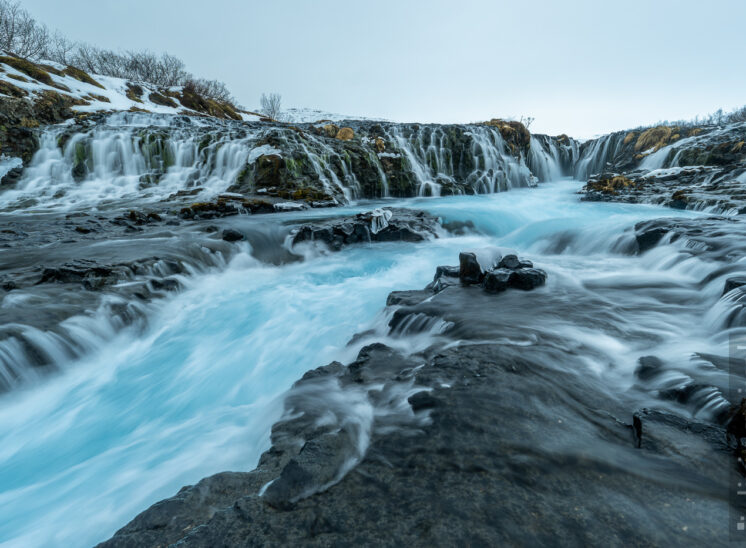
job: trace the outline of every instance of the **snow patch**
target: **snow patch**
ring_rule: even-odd
[[[276,155],[281,157],[281,151],[278,149],[269,145],[265,144],[255,148],[250,151],[248,159],[248,163],[253,163],[260,157],[264,155]]]

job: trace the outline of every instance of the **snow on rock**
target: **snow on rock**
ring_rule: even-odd
[[[207,114],[219,117],[258,121],[261,117],[255,113],[242,111],[237,113],[231,105],[199,97],[203,104],[195,106],[181,99],[187,95],[181,86],[167,88],[141,82],[132,82],[124,79],[94,74],[89,75],[83,71],[48,61],[35,63],[7,56],[0,56],[0,96],[26,96],[30,99],[45,93],[53,93],[73,99],[72,111],[83,113],[122,111],[145,111],[153,113],[203,115]],[[209,111],[203,107],[208,103],[210,107]]]
[[[280,150],[267,144],[265,144],[258,147],[253,148],[249,154],[248,161],[249,164],[254,163],[259,157],[267,155],[275,155],[280,156],[282,155]]]
[[[383,122],[388,121],[382,118],[371,118],[359,116],[342,115],[328,112],[316,109],[304,108],[289,108],[285,111],[289,121],[296,123],[314,123],[322,121],[337,122],[347,120],[356,120],[379,121]]]

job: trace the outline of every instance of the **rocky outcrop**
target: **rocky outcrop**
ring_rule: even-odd
[[[180,209],[179,214],[183,219],[209,219],[244,214],[271,213],[275,211],[274,203],[261,199],[249,199],[241,196],[229,195],[223,195],[210,202],[196,202],[184,207]]]
[[[746,181],[746,151],[743,144],[746,140],[746,123],[737,123],[719,127],[694,127],[690,128],[659,126],[642,131],[613,134],[585,146],[584,155],[578,163],[580,175],[589,176],[587,185],[582,190],[584,200],[659,204],[678,209],[709,209],[715,212],[746,212],[743,188]]]
[[[604,173],[591,177],[582,190],[582,199],[590,201],[614,201],[630,203],[646,203],[663,205],[676,209],[707,209],[715,213],[746,213],[746,195],[744,191],[744,182],[746,178],[746,163],[737,163],[725,166],[691,166],[652,170],[637,170],[626,172],[622,175],[614,173]]]
[[[38,147],[38,133],[37,128],[41,125],[59,123],[76,116],[70,107],[79,104],[78,100],[62,93],[48,91],[32,99],[21,97],[0,97],[0,154],[21,158],[25,162],[29,161]]]
[[[489,121],[484,123],[484,125],[497,128],[500,132],[503,138],[509,145],[514,155],[520,155],[526,153],[531,144],[531,134],[522,122],[514,121],[510,121],[494,118]]]
[[[417,242],[436,237],[442,229],[437,218],[426,212],[401,208],[382,208],[348,217],[338,218],[303,225],[293,230],[292,237],[292,245],[307,243],[319,243],[333,251],[338,251],[344,246],[357,243],[399,241]]]
[[[425,288],[437,293],[451,285],[458,283],[462,285],[479,285],[488,293],[499,293],[510,288],[526,290],[534,289],[544,284],[546,280],[546,273],[542,270],[533,268],[533,262],[526,260],[521,260],[514,253],[509,253],[503,256],[500,249],[487,248],[476,252],[472,251],[463,252],[459,254],[459,266],[439,266],[436,271],[433,282]]]

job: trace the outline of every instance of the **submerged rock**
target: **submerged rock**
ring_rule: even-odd
[[[728,293],[737,288],[741,287],[746,286],[746,276],[739,276],[726,279],[724,286],[723,295]]]
[[[233,242],[244,240],[245,236],[240,232],[234,229],[225,229],[222,233],[222,238],[224,241]]]

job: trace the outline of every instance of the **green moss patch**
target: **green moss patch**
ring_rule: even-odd
[[[0,80],[0,93],[6,95],[19,98],[24,97],[28,95],[27,91],[12,84],[12,83]]]
[[[153,92],[149,94],[148,99],[152,102],[158,105],[170,107],[174,108],[178,107],[177,103],[171,98],[163,95],[157,92]]]
[[[82,82],[90,84],[105,90],[105,87],[95,80],[89,74],[82,70],[72,66],[68,66],[61,72],[64,74],[72,77]]]

